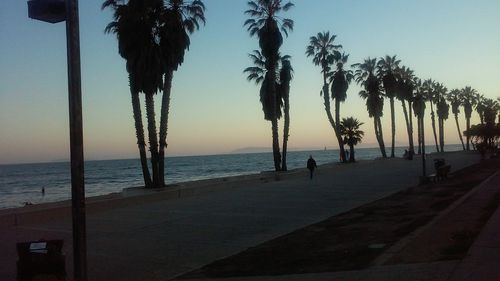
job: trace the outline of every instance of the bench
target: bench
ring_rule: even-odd
[[[42,240],[38,241],[34,241],[17,243],[17,250],[19,258],[17,262],[17,281],[29,281],[34,279],[38,274],[44,274],[55,275],[58,280],[64,280],[66,275],[65,264],[65,256],[62,254],[63,240]]]
[[[451,165],[446,165],[445,160],[442,158],[436,158],[438,159],[434,159],[434,164],[436,172],[436,173],[430,175],[429,178],[433,181],[439,181],[448,178],[448,174],[449,174],[451,169]]]

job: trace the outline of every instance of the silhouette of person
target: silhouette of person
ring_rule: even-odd
[[[312,180],[314,169],[317,168],[316,162],[313,158],[311,154],[307,162],[307,168],[309,169],[310,173],[310,179]]]
[[[46,195],[45,194],[45,188],[46,187],[42,186],[42,196]]]

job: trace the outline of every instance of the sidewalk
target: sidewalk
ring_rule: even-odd
[[[273,276],[260,276],[225,278],[185,279],[191,281],[294,281],[304,280],[327,281],[331,280],[362,281],[407,281],[411,280],[428,281],[493,281],[500,280],[500,206],[497,206],[496,210],[485,225],[467,253],[466,257],[462,260],[441,261],[437,262],[384,265],[377,265],[364,270],[291,275]],[[440,221],[449,219],[456,220],[453,213],[462,204],[468,200],[467,204],[482,204],[496,194],[500,194],[500,170],[498,172],[486,180],[464,197],[453,205],[421,230],[410,236],[426,235],[425,231],[431,229],[433,224],[439,224]],[[389,249],[376,264],[383,264],[395,254]],[[394,245],[400,251],[405,245]],[[407,244],[412,241],[403,241]]]
[[[155,196],[162,197],[162,193],[146,194],[100,202],[94,211],[91,203],[87,217],[88,272],[91,281],[110,280],[132,281],[139,280],[166,280],[226,256],[234,254],[253,246],[303,227],[417,184],[422,162],[397,159],[360,162],[348,165],[332,165],[320,168],[312,181],[308,179],[306,170],[276,181],[266,180],[260,181],[217,183],[213,192],[191,189],[191,196],[156,199],[152,200]],[[0,232],[0,248],[3,252],[0,258],[0,280],[15,280],[16,242],[44,239],[64,239],[68,280],[72,280],[72,248],[71,217],[68,207],[61,206],[59,210],[46,209],[30,215],[22,221],[2,224]],[[447,153],[436,157],[444,157],[454,170],[479,162],[479,156],[474,153]]]

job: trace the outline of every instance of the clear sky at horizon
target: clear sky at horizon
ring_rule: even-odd
[[[304,54],[310,36],[323,30],[338,35],[336,40],[350,56],[349,65],[367,58],[395,54],[422,79],[433,78],[451,89],[470,85],[486,97],[493,98],[500,96],[499,76],[500,72],[500,0],[422,0],[418,1],[400,0],[294,0],[295,7],[283,16],[295,20],[295,29],[284,42],[281,52],[291,55],[295,73],[291,88],[291,129],[289,147],[316,148],[337,148],[335,137],[326,117],[320,92],[321,86],[320,70]],[[263,120],[257,85],[247,82],[242,70],[251,64],[247,54],[258,47],[257,38],[250,38],[243,24],[247,5],[245,0],[205,0],[207,24],[192,36],[190,49],[185,58],[185,62],[174,75],[167,155],[190,155],[226,153],[242,147],[271,147],[270,123]],[[53,25],[28,19],[26,1],[2,0],[0,6],[0,164],[50,161],[68,158],[69,151],[65,27],[62,23]],[[80,25],[85,154],[87,159],[138,158],[125,62],[118,54],[116,36],[102,32],[111,18],[111,11],[101,11],[102,0],[80,0]],[[353,116],[364,122],[365,145],[376,144],[372,120],[368,118],[364,101],[358,97],[359,87],[352,84],[348,92],[348,98],[341,108],[341,116]],[[406,144],[407,139],[401,105],[397,102],[397,144]],[[459,143],[454,121],[451,117],[445,123],[446,143]],[[386,101],[383,122],[386,146],[390,148],[390,110]],[[426,121],[426,144],[433,144],[429,117]],[[463,113],[460,117],[461,130],[466,129]],[[474,113],[472,123],[478,123],[478,115]]]

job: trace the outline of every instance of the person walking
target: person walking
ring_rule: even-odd
[[[313,158],[311,154],[307,162],[307,168],[309,169],[310,173],[310,179],[312,180],[314,169],[318,167],[317,166],[316,162]]]

